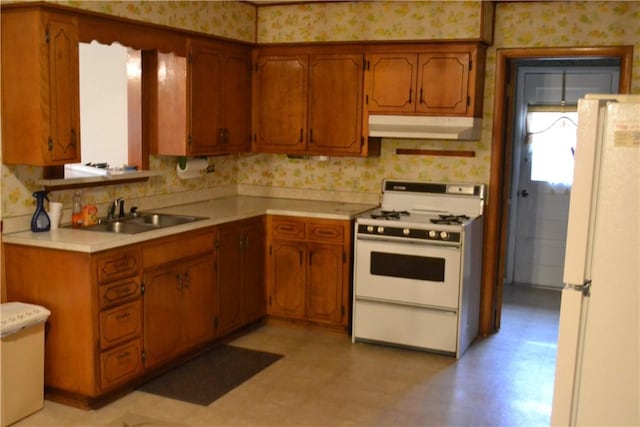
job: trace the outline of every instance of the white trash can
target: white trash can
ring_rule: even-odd
[[[43,408],[44,404],[44,325],[51,311],[41,306],[16,302],[0,304],[0,405],[1,423],[3,427],[13,423]]]

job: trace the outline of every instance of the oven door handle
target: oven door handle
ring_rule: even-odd
[[[356,243],[358,239],[359,240],[364,240],[382,242],[387,242],[428,246],[438,247],[443,248],[451,248],[460,249],[460,243],[454,242],[439,241],[421,240],[414,240],[407,238],[398,238],[386,236],[378,236],[363,234],[358,234],[356,237]]]
[[[355,300],[357,305],[357,301],[363,301],[380,304],[387,305],[394,305],[412,307],[429,310],[437,311],[453,315],[457,315],[457,310],[450,308],[435,306],[414,303],[403,301],[397,301],[385,299],[370,297],[360,296],[356,295]]]

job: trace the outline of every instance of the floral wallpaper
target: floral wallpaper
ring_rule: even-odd
[[[481,24],[481,12],[488,2],[472,1],[366,1],[362,2],[334,2],[288,5],[277,5],[259,8],[257,42],[264,43],[342,41],[377,40],[429,40],[480,39],[484,33]],[[485,7],[486,18],[489,24],[492,14]]]
[[[264,154],[246,154],[211,158],[210,163],[216,165],[216,171],[200,180],[179,180],[175,173],[175,158],[152,157],[152,168],[168,171],[166,176],[152,179],[147,183],[104,187],[91,191],[91,197],[106,202],[116,195],[128,198],[174,194],[232,184],[254,185],[258,187],[323,190],[337,192],[379,193],[381,180],[386,177],[443,181],[489,182],[490,168],[496,49],[501,48],[634,45],[632,92],[640,94],[640,1],[592,1],[504,2],[495,3],[493,43],[487,51],[482,139],[474,142],[458,142],[384,139],[380,158],[332,158],[326,161],[289,159],[284,155]],[[482,5],[476,1],[363,1],[261,6],[257,8],[249,3],[238,1],[160,1],[156,2],[126,1],[99,2],[63,1],[64,5],[248,41],[264,43],[373,40],[487,39],[486,27],[480,30]],[[2,165],[1,212],[3,218],[31,214],[34,206],[32,192],[40,188],[35,182],[41,175],[41,168]],[[474,150],[475,158],[396,155],[395,148]],[[72,191],[68,190],[51,195],[70,206]]]

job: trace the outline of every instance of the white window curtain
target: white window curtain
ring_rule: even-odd
[[[574,161],[574,152],[576,145],[577,121],[577,112],[529,111],[526,118],[527,141],[531,162],[531,181],[547,182],[555,191],[565,191],[571,187],[573,177]]]

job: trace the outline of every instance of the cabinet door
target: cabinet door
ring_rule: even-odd
[[[319,55],[310,57],[309,70],[309,92],[308,113],[309,129],[307,135],[307,148],[310,153],[317,152],[325,154],[359,154],[362,141],[362,103],[363,55]]]
[[[171,359],[180,352],[180,305],[182,292],[180,282],[181,271],[171,265],[166,267],[159,268],[145,273],[144,278],[145,291],[143,297],[143,317],[145,360],[145,367],[149,368]]]
[[[251,151],[251,108],[252,102],[251,83],[252,75],[251,70],[252,66],[250,52],[246,53],[235,53],[226,55],[223,64],[224,77],[222,87],[222,98],[224,102],[223,115],[223,136],[220,150],[227,152]]]
[[[417,55],[410,53],[389,54],[374,54],[367,57],[368,70],[365,77],[365,85],[368,97],[367,108],[369,112],[415,112],[416,98]]]
[[[342,246],[309,243],[308,248],[308,266],[306,296],[306,317],[312,320],[334,323],[341,323],[343,314],[342,297],[342,283],[344,263]]]
[[[188,71],[189,91],[189,103],[190,107],[189,122],[190,135],[189,142],[189,155],[206,155],[218,152],[223,136],[221,87],[222,83],[222,55],[214,49],[204,45],[192,44],[190,52]]]
[[[143,54],[145,65],[155,70],[151,79],[149,94],[151,105],[150,109],[152,117],[150,121],[151,131],[151,141],[150,148],[151,154],[185,156],[189,154],[188,140],[189,132],[187,124],[187,58],[170,53],[164,53],[155,51],[145,52]]]
[[[469,93],[469,67],[470,55],[466,53],[423,53],[419,55],[418,80],[418,103],[415,111],[424,113],[450,115],[465,115],[470,104]]]
[[[193,347],[215,337],[215,320],[216,312],[214,264],[214,258],[212,253],[195,259],[183,264],[183,270],[180,279],[181,293],[182,293],[180,322],[181,330],[181,337],[186,347]]]
[[[49,84],[50,128],[48,147],[52,164],[69,163],[80,159],[79,96],[79,52],[78,29],[76,25],[65,20],[58,20],[54,15],[49,17],[46,40],[49,46]]]
[[[220,227],[218,234],[217,255],[217,273],[218,295],[219,306],[218,309],[218,334],[222,335],[232,330],[241,325],[242,319],[241,303],[242,291],[241,277],[243,268],[241,262],[241,237],[239,228],[233,225],[228,226],[224,225]]]
[[[246,324],[262,317],[266,314],[266,297],[264,284],[265,280],[264,270],[265,262],[265,233],[263,220],[259,219],[244,227],[242,235],[243,248],[241,269],[242,275],[242,322]]]
[[[259,151],[287,153],[303,153],[306,149],[308,80],[308,61],[306,56],[267,56],[258,58],[255,87],[256,93],[255,112],[255,141]]]
[[[273,240],[271,244],[269,259],[270,264],[269,291],[269,301],[268,310],[270,314],[301,318],[305,315],[305,298],[306,244],[302,242]]]

